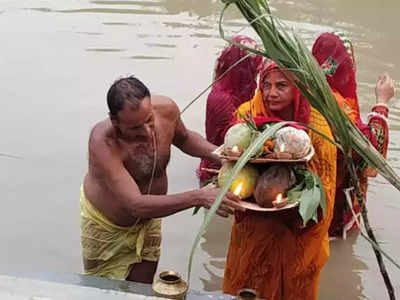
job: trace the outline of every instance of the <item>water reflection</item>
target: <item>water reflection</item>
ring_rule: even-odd
[[[199,17],[203,17],[213,15],[218,11],[219,1],[213,0],[201,0],[201,6],[198,0],[165,0],[164,6],[167,10],[169,14],[179,14],[183,12],[188,12],[191,14],[195,14],[199,16]]]
[[[333,299],[340,295],[345,295],[344,299],[367,299],[363,292],[363,284],[362,275],[363,271],[368,270],[368,267],[355,252],[355,246],[359,237],[357,233],[350,234],[346,240],[335,240],[330,243],[331,251],[329,259],[327,264],[323,271],[320,288],[320,299]],[[340,292],[338,290],[340,284]]]
[[[203,285],[203,289],[206,291],[213,291],[220,290],[222,286],[222,282],[228,246],[229,245],[232,222],[232,218],[227,219],[216,216],[212,220],[209,225],[207,232],[204,234],[202,243],[200,245],[201,249],[209,255],[210,260],[203,263],[203,267],[209,276],[208,278],[201,277],[200,279]]]

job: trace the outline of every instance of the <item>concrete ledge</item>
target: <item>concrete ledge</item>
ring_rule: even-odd
[[[36,274],[10,275],[0,275],[0,300],[85,300],[89,299],[108,300],[126,300],[130,299],[147,300],[158,300],[164,298],[154,297],[152,292],[151,285],[117,280],[113,280],[77,274],[34,273]],[[213,300],[230,300],[234,297],[217,292],[215,293],[203,293],[190,290],[187,295],[186,300],[202,300],[206,299]]]

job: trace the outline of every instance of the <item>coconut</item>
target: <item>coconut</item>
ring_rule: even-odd
[[[238,195],[240,198],[244,199],[249,197],[253,194],[259,174],[257,168],[252,165],[246,164],[240,171],[233,181],[229,191],[235,192],[236,188],[241,184],[241,189]],[[232,173],[235,163],[229,162],[225,162],[222,166],[219,172],[218,177],[218,186],[223,187]]]
[[[260,132],[253,130],[247,125],[244,123],[238,123],[229,128],[225,135],[224,142],[224,152],[229,156],[240,156],[251,144],[258,136]],[[258,156],[262,153],[263,149],[262,144],[253,156]]]
[[[289,188],[295,184],[296,180],[293,170],[289,167],[282,164],[277,164],[270,167],[259,176],[254,193],[254,197],[258,205],[269,208],[273,207],[272,203],[276,198],[279,193],[284,194]]]
[[[284,151],[291,154],[294,159],[299,159],[305,157],[309,152],[311,148],[311,142],[310,138],[306,132],[302,130],[294,128],[289,126],[290,127],[285,127],[278,130],[275,134],[275,139],[274,152],[280,152],[284,147]]]

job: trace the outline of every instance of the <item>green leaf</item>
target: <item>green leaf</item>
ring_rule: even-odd
[[[315,180],[314,175],[311,171],[307,170],[306,169],[303,173],[304,178],[304,182],[306,186],[307,189],[313,189],[316,184]]]
[[[313,216],[315,212],[319,205],[319,201],[320,200],[315,197],[315,190],[313,189],[305,189],[302,194],[300,199],[300,203],[299,212],[303,220],[304,227],[307,223]]]
[[[293,203],[300,200],[302,194],[304,189],[305,185],[303,181],[302,181],[297,185],[295,186],[291,189],[287,191],[287,199],[289,203]]]
[[[306,225],[310,219],[315,219],[315,215],[317,218],[317,209],[321,204],[321,200],[325,201],[325,197],[321,197],[322,195],[320,181],[318,176],[314,175],[310,170],[306,174],[305,180],[312,181],[311,183],[306,183],[306,189],[304,190],[300,199],[300,203],[299,212],[303,220],[303,224]],[[307,185],[311,184],[311,188]],[[322,206],[326,206],[325,202]]]
[[[321,178],[320,180],[319,176],[315,175],[317,183],[317,185],[320,189],[320,205],[322,209],[324,219],[326,216],[326,208],[327,210],[326,203],[326,195],[325,190],[322,183]]]
[[[318,210],[315,210],[314,215],[313,213],[312,220],[316,223],[318,223]]]

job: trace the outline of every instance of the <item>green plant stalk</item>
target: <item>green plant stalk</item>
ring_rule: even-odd
[[[208,86],[201,92],[192,100],[182,109],[180,113],[181,115],[195,102],[216,83],[219,81],[229,72],[236,66],[238,65],[252,54],[250,53],[240,59],[232,65],[216,79]]]
[[[370,243],[372,247],[378,263],[378,265],[388,292],[389,298],[391,300],[396,300],[394,289],[382,258],[382,254],[393,264],[400,269],[400,265],[393,260],[387,253],[382,250],[377,241],[374,234],[369,222],[368,213],[365,200],[357,177],[357,173],[355,168],[354,163],[350,163],[348,169],[349,174],[350,172],[353,183],[353,187],[355,188],[355,195],[357,199],[361,211],[361,215],[363,219],[364,226],[368,236],[367,236],[360,230],[361,235]],[[359,222],[355,213],[352,207],[351,200],[351,195],[345,190],[346,195],[346,199],[350,202],[349,205],[353,215],[359,228],[361,229]]]

